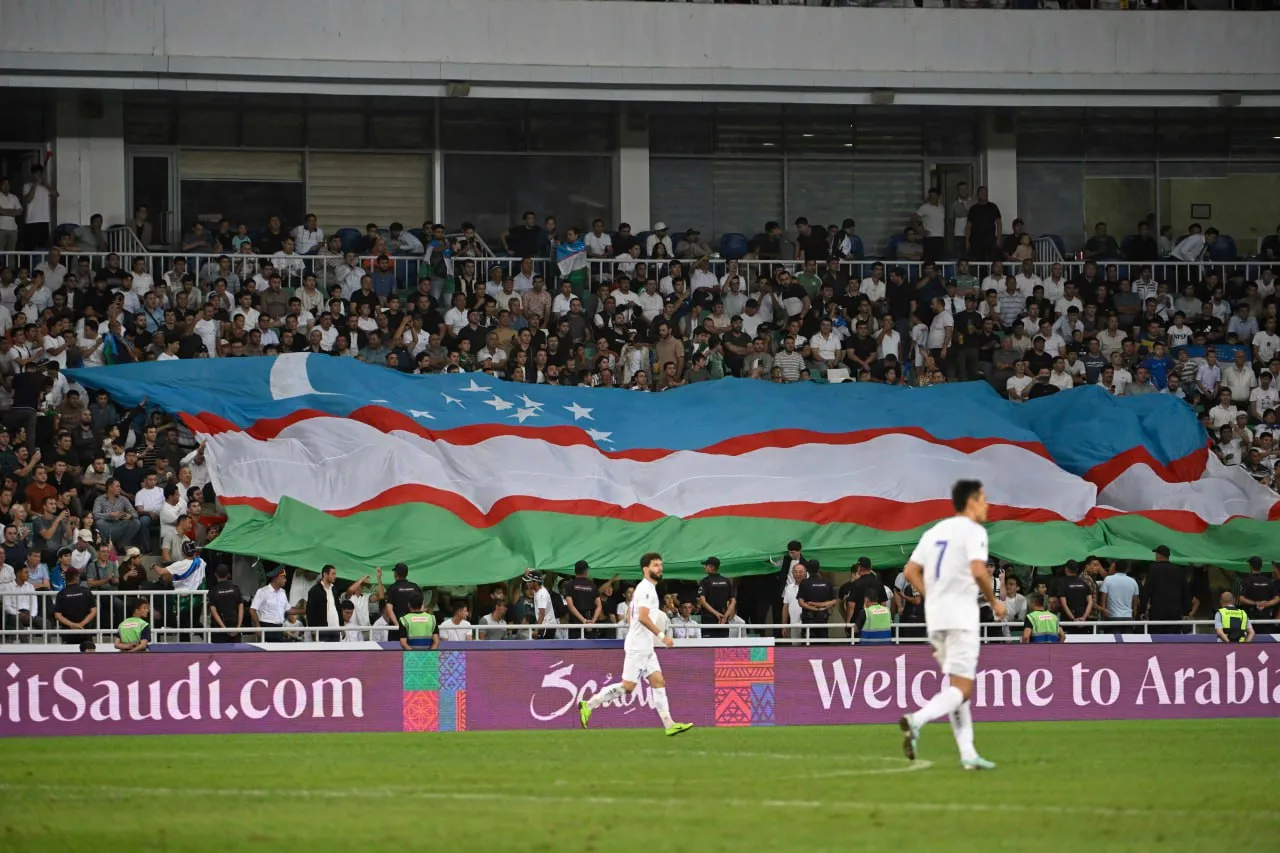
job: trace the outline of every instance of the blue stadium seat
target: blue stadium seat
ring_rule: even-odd
[[[429,241],[429,239],[426,235],[425,231],[421,228],[412,228],[407,230],[411,235],[417,238],[423,245],[425,247]]]
[[[864,258],[866,255],[863,242],[860,236],[855,235],[850,238],[851,244],[851,253],[856,258]]]
[[[1209,255],[1211,259],[1217,262],[1231,262],[1236,261],[1238,257],[1236,244],[1232,236],[1225,234],[1220,234],[1215,242],[1209,249]]]
[[[646,254],[645,251],[648,237],[654,232],[647,230],[635,235],[641,249],[641,256],[645,258]]]
[[[904,234],[895,234],[886,241],[885,254],[887,258],[897,259],[897,250],[900,243],[904,242],[906,238]]]
[[[1120,252],[1127,257],[1138,235],[1127,235],[1122,240],[1120,244]]]
[[[60,239],[63,234],[73,234],[76,229],[81,226],[76,223],[63,223],[58,225],[53,235],[54,240]]]
[[[728,233],[723,235],[720,241],[719,252],[726,259],[740,259],[749,251],[747,236],[740,233]]]
[[[251,243],[253,246],[257,247],[263,236],[266,233],[265,228],[258,228],[249,231],[248,235]]]
[[[362,234],[357,228],[345,227],[337,230],[335,233],[342,241],[342,248],[343,252],[357,251]]]

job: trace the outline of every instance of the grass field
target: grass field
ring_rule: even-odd
[[[480,850],[493,851],[843,851],[1218,850],[1227,838],[1233,851],[1280,850],[1280,811],[1273,803],[1280,770],[1280,719],[1170,722],[977,724],[977,747],[1000,768],[990,773],[963,773],[947,725],[926,727],[916,765],[901,758],[898,730],[886,726],[707,729],[668,739],[657,730],[524,733],[177,736],[0,740],[0,851],[328,851]]]

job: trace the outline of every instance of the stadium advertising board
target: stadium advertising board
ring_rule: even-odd
[[[159,655],[13,655],[0,670],[0,734],[11,736],[51,735],[335,731],[446,731],[569,728],[577,725],[576,703],[620,677],[620,649],[510,650],[473,649],[433,652],[178,653]],[[981,721],[1185,718],[1276,716],[1280,707],[1280,658],[1273,646],[1133,645],[994,646],[984,649],[974,705]],[[939,680],[927,648],[695,648],[667,650],[661,657],[675,716],[702,726],[747,726],[888,723],[935,692]],[[593,727],[647,727],[657,725],[647,684],[621,704],[596,711]]]

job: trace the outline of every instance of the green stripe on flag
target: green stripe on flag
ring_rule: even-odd
[[[826,570],[845,571],[859,556],[868,556],[879,569],[904,565],[923,530],[889,531],[853,524],[808,524],[785,520],[721,517],[686,520],[671,518],[642,523],[541,512],[519,512],[488,528],[471,528],[445,509],[415,502],[338,518],[286,497],[273,515],[239,505],[228,508],[229,522],[214,544],[218,550],[256,556],[314,570],[330,562],[346,577],[402,561],[410,565],[412,580],[427,585],[477,584],[506,580],[530,568],[566,572],[578,559],[588,560],[595,576],[639,577],[638,557],[652,549],[662,553],[668,578],[700,578],[705,557],[719,556],[723,573],[733,576],[771,572],[767,558],[780,556],[788,540],[800,539],[807,557],[819,559]],[[1119,559],[1150,559],[1155,545],[1168,545],[1174,562],[1245,570],[1248,557],[1256,553],[1267,560],[1280,556],[1280,523],[1239,518],[1201,533],[1181,533],[1138,516],[1120,516],[1084,528],[1067,522],[1032,523],[1008,521],[989,524],[991,554],[1022,565],[1051,566],[1092,554]]]

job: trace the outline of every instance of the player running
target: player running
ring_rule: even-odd
[[[982,524],[987,520],[987,500],[980,481],[962,480],[953,484],[952,501],[957,514],[934,525],[924,534],[904,569],[906,580],[914,589],[924,591],[926,627],[934,656],[950,683],[917,711],[902,718],[899,725],[904,733],[904,752],[909,759],[915,760],[921,726],[948,715],[965,770],[995,770],[995,764],[980,757],[975,748],[970,700],[977,671],[979,652],[979,609],[977,591],[986,599],[998,621],[1004,618],[1005,604],[996,598],[987,568],[988,550],[987,533]]]
[[[650,616],[661,612],[656,583],[662,579],[663,561],[659,554],[651,552],[641,556],[640,565],[645,578],[636,586],[629,608],[629,626],[624,642],[625,656],[621,680],[596,693],[590,700],[579,702],[581,724],[584,729],[588,727],[593,710],[613,700],[632,693],[642,677],[649,681],[654,706],[662,721],[668,736],[677,735],[692,728],[693,723],[675,723],[670,715],[663,674],[656,654],[654,637],[669,649],[674,641],[658,628]]]

